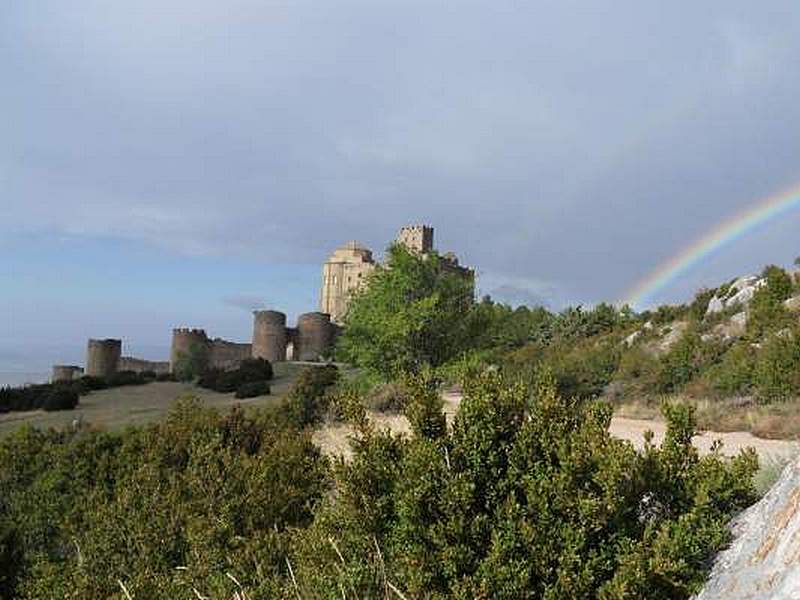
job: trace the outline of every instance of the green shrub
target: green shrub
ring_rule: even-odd
[[[800,391],[800,344],[795,333],[787,331],[783,334],[774,335],[769,338],[758,353],[753,372],[753,379],[759,399],[764,402],[784,401],[797,396]]]
[[[259,358],[243,360],[236,369],[209,368],[205,370],[198,380],[198,386],[222,393],[229,393],[234,392],[243,385],[249,383],[258,383],[271,380],[273,376],[272,366],[267,360]]]
[[[106,383],[108,387],[118,387],[134,385],[143,385],[153,381],[155,377],[145,373],[139,373],[132,371],[119,371],[106,378]]]
[[[662,392],[678,392],[713,365],[719,362],[724,354],[725,348],[716,338],[703,341],[696,330],[690,329],[681,338],[668,352],[661,357],[657,377],[657,389]]]
[[[366,396],[365,401],[366,407],[373,411],[384,413],[402,413],[407,403],[407,395],[406,391],[402,385],[397,383],[386,383],[380,385],[373,390]]]
[[[77,392],[69,387],[55,387],[46,394],[42,403],[42,409],[46,411],[72,410],[79,404],[79,396]]]
[[[283,427],[272,411],[232,411],[223,417],[203,407],[198,401],[181,401],[162,423],[111,434],[88,431],[72,434],[23,429],[0,440],[0,592],[3,598],[124,598],[119,581],[136,598],[196,598],[195,590],[210,598],[234,598],[236,593],[252,598],[278,598],[289,588],[285,559],[294,530],[310,525],[313,507],[327,490],[326,463],[307,434]]]
[[[352,445],[353,459],[336,466],[337,494],[321,506],[310,528],[298,534],[291,556],[299,597],[335,597],[344,588],[351,597],[383,597],[386,589],[398,589],[402,598],[646,598],[656,600],[687,598],[703,583],[712,556],[729,541],[728,519],[755,499],[751,478],[758,464],[753,452],[744,453],[731,461],[715,454],[700,458],[691,444],[694,414],[685,406],[666,407],[668,433],[661,447],[647,446],[642,454],[607,432],[611,414],[608,405],[564,400],[557,394],[555,379],[540,371],[532,398],[524,386],[505,382],[497,373],[486,373],[465,386],[465,397],[451,430],[423,425],[443,422],[422,381],[409,405],[422,401],[425,415],[409,440],[363,426]]]
[[[332,365],[318,367],[308,367],[301,371],[288,393],[282,409],[290,423],[296,427],[301,428],[318,423],[328,410],[329,400],[326,393],[329,388],[338,382],[339,376],[338,369]]]
[[[258,381],[254,382],[250,382],[242,384],[238,387],[235,393],[235,398],[239,399],[243,399],[256,397],[270,394],[270,384],[266,381]]]
[[[756,352],[751,343],[745,340],[736,343],[727,350],[720,363],[710,369],[707,375],[711,385],[724,397],[751,393],[754,383],[753,377],[756,358]]]
[[[84,388],[89,391],[96,391],[105,389],[108,387],[108,383],[106,379],[94,376],[84,375],[86,376],[81,377],[79,381]]]
[[[205,344],[197,343],[192,343],[187,352],[179,352],[173,366],[173,372],[178,381],[191,381],[203,374],[208,367],[209,359],[209,349]]]

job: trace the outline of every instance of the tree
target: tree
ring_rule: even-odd
[[[186,353],[182,352],[178,354],[176,363],[174,367],[174,372],[177,378],[181,381],[190,381],[202,375],[208,365],[208,348],[204,345],[197,343],[192,343]]]
[[[436,253],[420,256],[397,244],[389,248],[387,265],[376,269],[367,280],[367,284],[351,301],[345,320],[345,329],[337,344],[337,353],[339,358],[388,378],[395,374],[405,372],[419,372],[424,365],[436,367],[456,356],[465,349],[470,337],[468,315],[474,302],[473,281],[450,271]]]

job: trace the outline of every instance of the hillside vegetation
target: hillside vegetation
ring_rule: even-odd
[[[454,381],[467,372],[493,367],[527,383],[542,366],[554,373],[560,393],[566,397],[603,397],[617,404],[635,403],[651,409],[643,411],[652,415],[666,396],[700,402],[702,422],[729,412],[730,425],[755,429],[764,424],[761,433],[788,436],[800,434],[800,418],[785,421],[800,397],[800,322],[795,311],[800,310],[800,287],[794,277],[777,266],[766,267],[760,276],[739,278],[714,289],[702,290],[691,303],[638,313],[602,303],[590,309],[577,306],[555,313],[540,307],[514,309],[485,297],[477,302],[469,302],[470,283],[440,267],[437,256],[423,261],[399,247],[390,248],[390,268],[374,272],[368,287],[354,298],[347,319],[347,327],[338,345],[339,357],[366,369],[373,384],[393,379],[402,373],[433,366],[442,379]]]
[[[700,458],[691,444],[692,414],[687,406],[668,409],[669,433],[661,447],[648,446],[642,454],[608,434],[609,408],[606,404],[561,398],[552,379],[543,373],[531,389],[492,372],[464,381],[465,398],[451,430],[446,427],[438,392],[429,375],[406,378],[403,388],[412,435],[408,438],[372,429],[363,415],[363,398],[337,382],[335,369],[313,369],[303,374],[282,404],[267,410],[220,415],[188,399],[179,403],[162,423],[113,433],[22,430],[0,441],[0,591],[3,598],[233,598],[392,598],[685,598],[702,584],[710,557],[727,542],[726,520],[754,499],[751,478],[756,468],[756,455],[746,452],[730,462],[715,454]],[[352,441],[353,460],[329,463],[312,443],[309,430],[331,408],[348,417],[359,432]]]
[[[697,414],[691,402],[660,402],[665,393],[702,398],[711,403],[740,402],[763,406],[795,406],[797,393],[798,331],[791,309],[796,286],[786,271],[770,266],[760,277],[702,292],[691,304],[640,314],[606,305],[553,313],[541,308],[510,309],[487,298],[474,303],[470,283],[446,270],[435,254],[423,259],[397,247],[390,249],[390,268],[377,269],[354,302],[337,350],[361,375],[347,378],[332,364],[301,371],[284,397],[265,407],[219,413],[190,398],[182,399],[161,422],[108,433],[80,425],[63,431],[22,428],[0,441],[0,598],[239,598],[396,598],[687,599],[703,585],[713,556],[729,542],[728,521],[757,498],[752,479],[759,465],[753,450],[729,459],[716,450],[701,457],[692,444]],[[642,451],[608,433],[614,404],[630,398],[658,400],[668,430],[658,447],[647,437]],[[312,441],[312,431],[323,422],[346,420],[354,432],[348,459],[329,460]],[[272,370],[254,362],[234,377],[218,372],[207,374],[206,386],[234,389],[243,384],[267,385]],[[409,436],[374,428],[365,408],[402,412],[410,424]],[[450,426],[442,413],[441,383],[459,384],[464,398]]]

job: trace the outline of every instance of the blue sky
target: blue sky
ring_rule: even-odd
[[[87,336],[121,336],[130,350],[163,357],[173,325],[204,326],[211,334],[246,340],[250,333],[249,307],[264,304],[295,314],[316,308],[320,263],[338,244],[357,238],[379,253],[404,223],[429,222],[437,228],[437,244],[477,268],[481,290],[511,299],[564,304],[617,300],[647,273],[738,210],[800,181],[800,9],[795,1],[615,2],[564,1],[492,2],[210,0],[130,2],[31,0],[0,5],[0,269],[0,370],[45,368],[54,360],[80,361]],[[685,300],[696,290],[773,262],[787,264],[799,253],[800,215],[790,215],[714,256],[657,298],[661,301]]]

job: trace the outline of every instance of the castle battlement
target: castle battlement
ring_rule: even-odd
[[[185,335],[200,336],[207,337],[206,331],[201,328],[173,328],[173,335]]]

